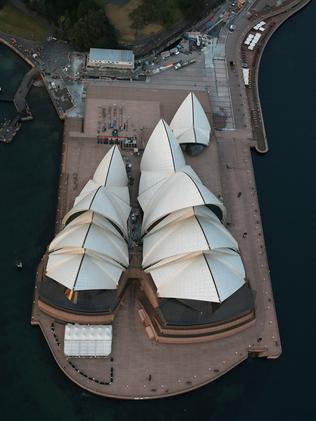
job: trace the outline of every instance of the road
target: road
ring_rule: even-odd
[[[284,0],[279,8],[275,6],[275,1],[271,0],[256,0],[250,9],[252,14],[243,13],[239,15],[235,22],[236,28],[234,32],[228,32],[226,42],[225,49],[226,59],[227,63],[233,62],[235,66],[228,66],[228,73],[231,96],[234,112],[241,112],[245,121],[236,119],[236,128],[247,127],[252,128],[257,151],[263,153],[268,152],[268,146],[261,107],[258,86],[258,75],[261,56],[268,41],[277,28],[290,16],[302,7],[309,3],[312,0]],[[246,36],[255,24],[262,20],[266,22],[266,30],[262,35],[261,39],[254,51],[252,52],[245,48],[242,49],[242,44]],[[242,64],[244,60],[247,63],[252,75],[252,82],[251,89],[245,88],[242,73]]]

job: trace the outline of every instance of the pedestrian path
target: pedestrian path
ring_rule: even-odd
[[[217,115],[217,120],[221,122],[221,129],[231,130],[235,129],[233,110],[227,70],[227,65],[225,57],[225,38],[221,35],[218,39],[214,38],[209,45],[206,46],[204,50],[205,66],[206,72],[208,76],[210,87],[208,91],[214,114]]]

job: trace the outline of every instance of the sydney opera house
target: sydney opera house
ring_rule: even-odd
[[[133,353],[133,341],[128,342],[127,328],[122,334],[123,316],[137,324],[134,335],[141,337],[145,348],[135,351],[149,355],[148,344],[155,344],[155,365],[159,359],[159,352],[180,354],[189,350],[190,358],[194,357],[194,346],[204,346],[200,353],[207,352],[207,343],[220,343],[222,339],[238,334],[253,325],[255,318],[255,294],[249,283],[239,246],[226,225],[226,209],[221,197],[217,197],[202,181],[197,172],[187,162],[187,153],[203,155],[210,142],[214,141],[210,123],[197,97],[191,92],[183,101],[169,124],[163,119],[159,120],[153,130],[140,157],[137,207],[131,206],[129,177],[126,170],[125,158],[116,144],[110,148],[74,202],[72,207],[63,217],[63,227],[51,242],[43,259],[38,286],[37,304],[39,311],[46,315],[51,330],[59,323],[60,335],[53,333],[58,345],[55,357],[64,370],[65,361],[77,368],[76,361],[89,361],[74,374],[83,373],[83,383],[76,378],[77,383],[89,390],[109,396],[111,392],[97,388],[114,383],[113,370],[109,382],[95,381],[96,389],[84,382],[98,377],[101,361],[115,360],[120,354],[119,346],[128,348]],[[95,362],[97,368],[94,375],[85,375]],[[155,369],[153,366],[149,375],[150,380]],[[120,398],[120,392],[116,390],[115,396]],[[188,148],[197,145],[198,149]]]

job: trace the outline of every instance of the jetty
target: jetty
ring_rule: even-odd
[[[16,117],[11,120],[9,120],[5,121],[3,125],[0,128],[0,141],[4,143],[10,143],[21,127],[21,120],[20,115],[17,115]]]
[[[26,98],[32,86],[34,81],[37,79],[40,74],[39,69],[33,68],[26,73],[14,97],[13,102],[15,106],[17,111],[21,116],[21,120],[26,120],[33,119],[27,103]]]
[[[38,69],[32,67],[24,76],[13,98],[7,95],[0,94],[0,102],[12,102],[16,108],[17,114],[13,119],[5,121],[0,128],[0,141],[4,143],[10,143],[13,139],[21,127],[21,121],[26,121],[34,119],[26,100],[26,98],[35,80],[39,77],[40,73]]]

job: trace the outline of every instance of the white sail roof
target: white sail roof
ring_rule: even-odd
[[[166,172],[165,172],[164,172],[142,171],[140,179],[139,188],[139,193],[140,197],[154,187],[157,188],[168,178],[169,178],[171,174]]]
[[[91,210],[108,219],[112,222],[127,236],[127,221],[130,211],[130,202],[129,191],[127,186],[128,182],[125,165],[119,150],[118,146],[113,146],[106,154],[94,174],[93,179],[88,181],[80,193],[75,199],[74,206],[63,218],[63,224],[66,224],[70,217],[83,212]]]
[[[178,143],[196,143],[205,145],[209,144],[211,129],[208,119],[204,111],[202,106],[194,93],[190,92],[179,107],[170,124]]]
[[[70,289],[77,291],[101,289],[116,289],[122,272],[129,265],[129,257],[127,244],[123,238],[123,235],[127,236],[127,221],[130,211],[126,169],[118,148],[114,147],[105,156],[95,172],[93,180],[89,180],[75,200],[74,206],[65,216],[63,220],[64,228],[54,239],[50,244],[46,274],[50,278]]]
[[[165,121],[162,118],[155,127],[147,143],[141,162],[141,171],[170,171],[174,172],[186,165],[181,148],[178,144],[171,129]]]
[[[126,186],[105,186],[106,191],[110,193],[112,195],[117,196],[117,197],[128,205],[130,204],[130,200],[128,187]],[[89,180],[83,188],[80,193],[75,199],[74,204],[75,205],[87,195],[92,192],[96,191],[101,186],[93,180]]]
[[[81,248],[66,248],[49,253],[46,271],[46,276],[54,280],[68,288],[75,291],[90,290],[116,289],[121,275],[123,271],[123,267],[112,259],[94,251]]]
[[[142,230],[145,234],[143,238],[143,260],[142,265],[146,272],[150,273],[157,287],[159,296],[206,301],[221,302],[239,288],[244,282],[244,271],[241,259],[238,253],[238,244],[207,205],[218,207],[224,217],[226,212],[224,206],[214,194],[209,191],[192,168],[185,163],[182,151],[165,122],[161,120],[155,129],[145,149],[141,165],[142,172],[138,200],[144,212]],[[192,142],[208,144],[210,129],[205,113],[194,95],[190,94],[182,104],[174,119],[177,123],[177,116],[182,113],[181,120],[185,135],[189,134],[188,130],[196,136]]]
[[[125,164],[123,160],[120,152],[118,146],[113,146],[108,152],[103,159],[97,168],[93,176],[93,180],[100,185],[107,186],[117,186],[115,187],[123,186],[127,186],[128,181]]]
[[[175,258],[166,259],[159,263],[145,270],[150,273],[157,288],[158,297],[185,299],[207,301],[220,303],[237,291],[245,282],[245,274],[242,262],[240,256],[237,252],[230,250],[220,250],[208,252],[200,253],[195,253]]]
[[[152,133],[148,141],[142,158],[140,167],[142,172],[140,181],[139,190],[140,194],[156,183],[168,177],[185,166],[185,162],[183,153],[172,131],[165,121],[162,118],[157,124]]]
[[[122,239],[122,236],[110,221],[105,218],[101,215],[91,210],[84,212],[78,216],[73,220],[67,224],[66,228],[71,227],[78,226],[82,224],[88,224],[92,223],[102,228],[111,232],[111,234],[115,235],[120,239]]]
[[[147,267],[165,258],[194,252],[226,248],[238,250],[237,243],[225,227],[220,222],[214,213],[204,206],[194,208],[193,212],[187,212],[187,217],[184,217],[183,210],[173,213],[165,218],[153,228],[153,230],[146,234],[143,241],[143,267]],[[176,214],[180,214],[177,221]]]
[[[217,199],[215,195],[208,190],[201,182],[198,178],[194,178],[185,172],[179,171],[165,181],[150,199],[147,202],[141,195],[138,199],[144,212],[143,225],[143,232],[149,229],[152,224],[168,214],[188,207],[211,204],[217,206],[224,214],[225,211],[224,205]]]
[[[155,183],[148,183],[148,185],[153,184],[142,192],[138,197],[138,201],[143,209],[145,208],[147,203],[149,203],[156,194],[159,189],[163,184],[170,176],[169,177],[165,177],[163,173],[154,173],[146,172],[146,181],[150,182],[154,181],[152,177],[147,177],[147,175],[151,176],[152,174],[156,175],[162,175],[164,176],[159,178],[161,179],[158,181],[158,176]],[[200,182],[199,178],[190,166],[186,166],[181,169],[182,173],[183,172]]]
[[[127,236],[127,221],[131,207],[117,195],[113,193],[110,188],[104,187],[98,187],[98,188],[78,196],[75,201],[75,206],[67,213],[63,219],[63,224],[66,224],[69,218],[75,214],[90,210],[91,210],[103,216],[112,222]]]
[[[98,217],[103,221],[97,221],[98,218],[92,218],[91,222],[84,223],[82,222],[78,223],[77,219],[83,219],[82,218],[77,218],[68,225],[54,238],[49,247],[50,252],[63,248],[74,247],[83,248],[96,251],[109,257],[126,267],[127,267],[129,263],[128,248],[126,243],[109,221],[104,218]]]

